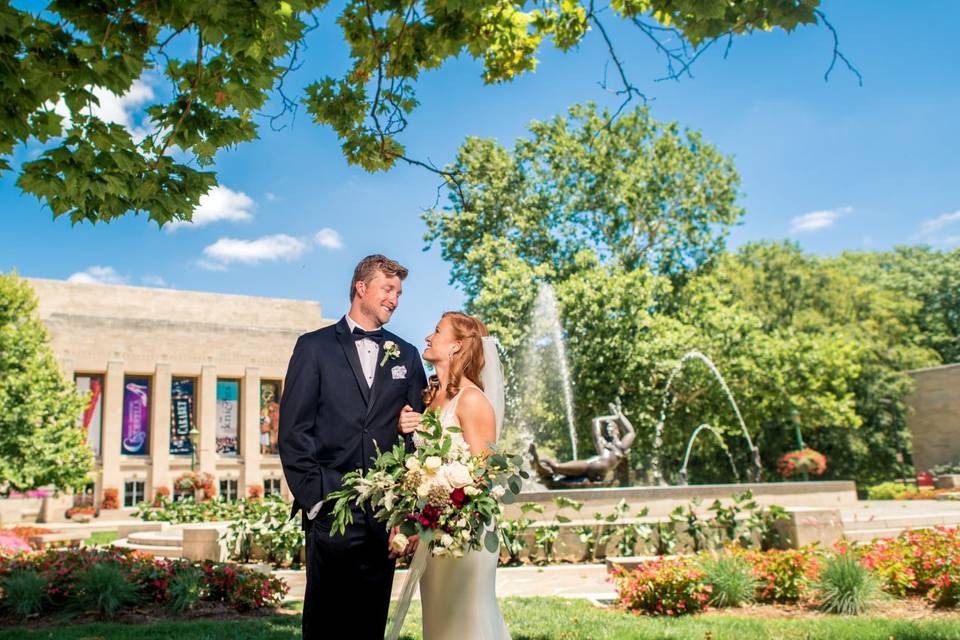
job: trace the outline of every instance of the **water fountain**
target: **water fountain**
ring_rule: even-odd
[[[733,458],[729,450],[721,433],[709,424],[700,424],[694,431],[688,441],[685,452],[682,465],[678,475],[679,485],[687,485],[687,469],[693,445],[701,432],[706,430],[712,433],[717,439],[721,448],[724,452],[729,460],[735,481],[740,483],[740,477]]]
[[[675,366],[668,377],[664,390],[664,394],[658,421],[656,426],[651,464],[654,484],[659,485],[666,484],[660,466],[660,452],[667,409],[671,398],[670,391],[675,380],[682,370],[686,362],[696,359],[704,363],[719,383],[732,407],[752,457],[754,481],[759,483],[762,473],[762,467],[760,462],[759,449],[755,447],[745,424],[738,406],[725,380],[713,362],[705,355],[699,351],[693,350],[684,354]]]
[[[554,364],[559,373],[565,414],[572,452],[573,459],[578,459],[578,447],[572,385],[566,353],[565,343],[555,294],[551,284],[542,284],[537,295],[531,317],[531,331],[526,352],[524,356],[524,369],[520,375],[522,380],[533,381],[550,369],[542,356],[545,347],[552,343],[556,361],[548,364]]]

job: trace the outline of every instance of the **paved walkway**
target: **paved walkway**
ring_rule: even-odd
[[[591,564],[587,565],[560,565],[541,567],[526,566],[520,567],[502,567],[497,570],[497,597],[512,597],[553,596],[570,598],[605,599],[615,597],[612,583],[606,581],[607,573],[606,566],[602,564]],[[289,599],[303,599],[306,575],[301,571],[277,571],[276,574],[284,578],[290,587]],[[404,569],[395,573],[392,599],[398,597],[407,573]],[[419,600],[419,592],[414,597]]]

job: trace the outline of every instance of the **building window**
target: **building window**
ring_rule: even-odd
[[[278,455],[279,408],[280,394],[280,381],[261,381],[260,388],[260,448],[261,454],[272,455]]]
[[[87,398],[87,404],[78,420],[79,424],[86,434],[86,441],[96,457],[100,458],[101,445],[103,394],[103,375],[90,375],[84,374],[75,376],[75,382],[78,389],[81,393],[89,394]]]
[[[179,455],[190,456],[192,452],[192,444],[189,438],[190,431],[194,428],[196,416],[195,411],[195,380],[191,378],[173,378],[171,388],[170,440],[169,451],[171,455]]]
[[[133,507],[143,502],[145,498],[145,481],[126,481],[124,484],[124,507]]]
[[[275,495],[279,496],[281,493],[281,482],[280,478],[266,478],[264,481],[264,495],[267,496],[271,495]]]
[[[239,388],[240,384],[238,380],[217,380],[217,418],[216,441],[217,452],[222,455],[239,455]]]
[[[122,453],[129,455],[145,455],[149,453],[150,407],[150,382],[148,378],[127,376],[124,382],[124,394],[123,417],[121,439]]]
[[[224,479],[219,482],[220,491],[220,495],[223,500],[232,501],[236,501],[238,498],[238,480],[234,479]]]

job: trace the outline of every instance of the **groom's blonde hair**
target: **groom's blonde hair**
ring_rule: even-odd
[[[356,294],[356,284],[361,281],[368,285],[379,271],[388,276],[394,276],[399,277],[402,282],[408,276],[408,269],[399,264],[398,262],[380,254],[373,254],[362,259],[355,268],[350,287],[350,301],[352,302]]]

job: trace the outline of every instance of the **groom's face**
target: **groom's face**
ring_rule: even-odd
[[[367,283],[358,283],[358,295],[360,299],[362,312],[368,317],[375,318],[382,325],[387,324],[399,303],[399,299],[402,294],[402,280],[397,276],[389,276],[378,270],[375,276]]]

